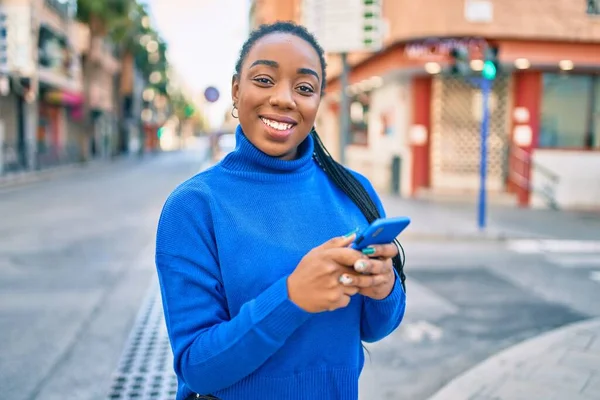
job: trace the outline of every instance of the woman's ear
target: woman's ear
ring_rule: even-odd
[[[232,75],[232,87],[231,91],[232,95],[232,100],[234,104],[238,104],[239,94],[239,78],[237,74]]]

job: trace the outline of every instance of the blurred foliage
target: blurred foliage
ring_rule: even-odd
[[[166,96],[170,100],[173,112],[181,119],[188,119],[196,112],[189,113],[193,106],[191,100],[185,97],[178,88],[169,87],[169,81],[168,77],[170,68],[167,56],[168,45],[151,25],[149,13],[145,5],[141,4],[134,0],[77,0],[77,19],[89,25],[91,35],[96,37],[100,36],[110,39],[116,47],[121,61],[131,54],[137,68],[143,75],[147,88],[152,88],[155,92]],[[160,73],[161,80],[152,82],[151,77]],[[152,42],[157,43],[149,46]]]

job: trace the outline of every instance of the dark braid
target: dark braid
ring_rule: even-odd
[[[329,177],[359,208],[369,223],[381,217],[381,215],[373,200],[364,187],[347,169],[333,159],[318,136],[317,132],[313,129],[311,133],[314,140],[315,146],[314,157],[318,164]],[[404,250],[399,241],[395,240],[401,254],[397,254],[393,259],[393,264],[401,280],[402,287],[406,291],[405,283],[406,277],[404,273],[404,265],[405,255]]]
[[[373,200],[364,187],[347,169],[333,159],[318,136],[317,132],[313,129],[311,133],[314,141],[314,159],[327,175],[358,207],[369,223],[381,217],[380,213]],[[321,91],[324,91],[326,83],[326,63],[323,50],[313,35],[303,27],[292,22],[279,22],[262,25],[251,33],[249,37],[242,47],[235,69],[236,76],[240,76],[242,65],[252,47],[260,38],[273,33],[284,33],[293,35],[304,40],[314,48],[320,59],[322,76],[321,85]],[[393,258],[393,264],[401,280],[402,287],[406,291],[404,268],[405,253],[400,243],[396,240],[400,253]]]

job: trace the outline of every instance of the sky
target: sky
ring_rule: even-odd
[[[248,34],[248,0],[144,0],[149,6],[154,26],[168,45],[168,58],[193,93],[202,96],[206,87],[215,86],[220,92],[219,101],[211,105],[207,112],[214,128],[231,108],[231,79],[240,49]]]

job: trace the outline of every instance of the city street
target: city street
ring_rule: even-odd
[[[0,190],[0,398],[15,400],[95,400],[131,398],[134,391],[140,399],[171,399],[170,361],[154,273],[153,252],[156,223],[165,198],[176,185],[202,168],[205,154],[200,150],[164,154],[138,161],[124,161],[97,171],[80,171],[46,181]],[[579,241],[478,240],[473,238],[447,240],[411,238],[403,242],[407,254],[408,306],[405,320],[399,329],[383,341],[368,346],[365,371],[361,379],[361,399],[427,399],[456,376],[503,349],[524,340],[565,325],[600,315],[600,246],[590,232],[589,237],[576,237]],[[385,202],[390,215],[402,213],[402,207],[386,196]],[[566,239],[555,225],[556,233],[544,227],[545,237]],[[425,209],[421,215],[410,215],[416,221],[428,218]]]
[[[0,398],[13,400],[38,399],[70,399],[77,400],[106,398],[112,376],[143,298],[155,274],[153,256],[155,231],[160,209],[167,195],[177,184],[197,171],[204,156],[201,152],[180,154],[146,155],[147,159],[121,161],[112,166],[95,171],[83,170],[50,180],[0,191]]]

